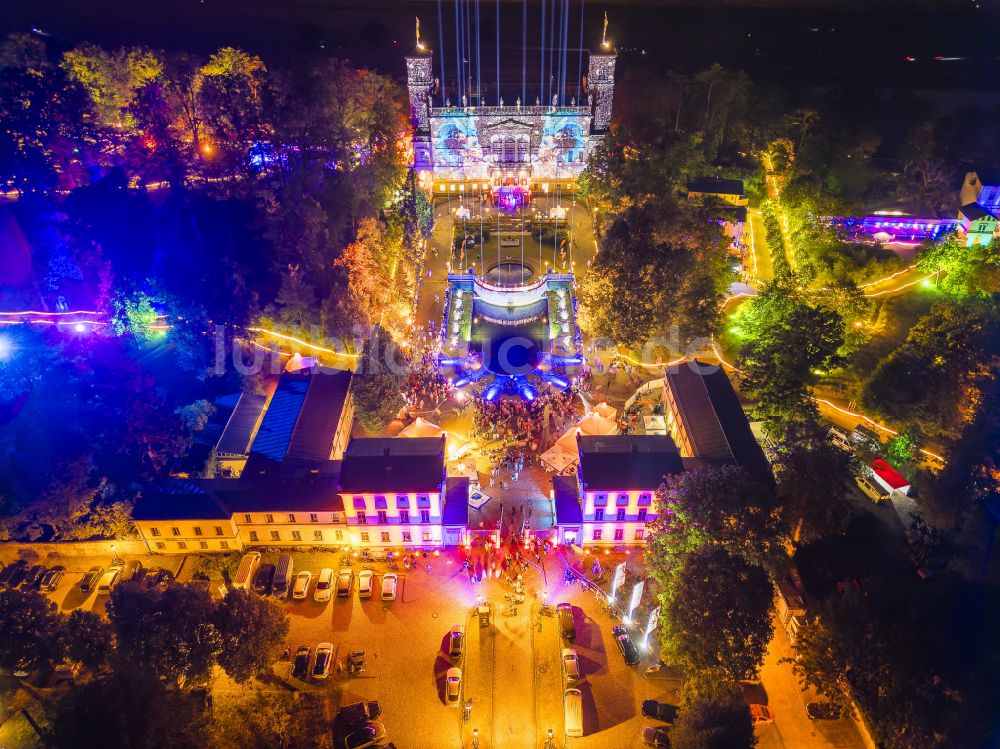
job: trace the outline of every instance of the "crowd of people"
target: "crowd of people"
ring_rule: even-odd
[[[540,389],[535,399],[530,401],[519,398],[506,398],[493,402],[481,401],[474,415],[473,435],[483,443],[499,442],[505,445],[517,445],[533,453],[538,451],[545,431],[544,417],[547,411],[555,421],[555,429],[561,432],[562,424],[574,417],[575,386],[563,391],[546,386]]]
[[[432,345],[420,347],[413,357],[404,395],[406,406],[403,419],[408,421],[410,416],[419,413],[435,410],[448,395],[450,384],[438,367],[436,351]]]

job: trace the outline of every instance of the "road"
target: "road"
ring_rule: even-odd
[[[749,209],[748,214],[750,229],[750,238],[752,253],[750,272],[756,278],[752,284],[755,288],[762,282],[770,281],[773,277],[773,263],[761,216],[759,209]]]

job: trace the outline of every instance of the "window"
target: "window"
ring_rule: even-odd
[[[301,541],[302,539],[301,534],[302,533],[296,530],[292,530],[292,540],[295,541]]]
[[[594,506],[606,506],[607,502],[607,494],[596,494],[594,497]]]
[[[635,529],[634,540],[639,541],[644,540],[644,529]]]
[[[223,533],[223,528],[220,526],[215,526],[215,533],[218,537],[219,536],[225,535]]]
[[[625,521],[626,515],[626,509],[619,509],[616,514],[616,519],[619,523]]]
[[[369,537],[369,533],[367,532],[363,532],[359,535],[361,535],[361,541],[364,543],[368,543],[370,539]]]
[[[353,499],[353,505],[356,510],[365,510],[367,506],[364,497],[359,496],[355,496]]]
[[[620,528],[614,530],[614,541],[622,541],[624,536],[624,530]]]
[[[604,520],[605,512],[604,508],[596,508],[594,512],[594,520],[600,522]]]
[[[309,515],[309,519],[311,523],[315,523],[318,522],[318,514],[316,513],[310,513]]]
[[[273,541],[279,541],[280,539],[280,535],[278,531],[270,531],[270,539]]]
[[[244,522],[248,524],[252,522],[251,516],[249,513],[245,513],[243,517],[244,518]]]
[[[335,530],[335,540],[340,541],[344,540],[343,539],[343,531],[339,530]]]
[[[220,541],[220,548],[223,549],[229,549],[229,545],[228,541],[224,540]]]
[[[379,510],[377,514],[378,518],[378,524],[385,524],[388,522],[387,515],[387,510]]]
[[[644,507],[639,508],[637,517],[638,521],[642,522],[646,522],[648,513],[648,509]]]
[[[156,542],[156,548],[161,550],[165,549],[166,546],[164,542],[160,541]]]
[[[194,532],[194,536],[201,536],[202,534],[202,529],[199,527],[195,527],[193,528]]]
[[[296,521],[294,513],[288,513],[288,522],[294,524]]]
[[[644,493],[639,495],[638,504],[641,506],[647,506],[651,504],[651,495],[648,493]]]
[[[423,542],[427,543],[431,542],[432,538],[431,533],[428,531],[424,531],[423,534]]]
[[[357,520],[358,524],[367,524],[367,517],[365,511],[361,511],[357,513]]]
[[[388,532],[383,532],[385,531],[381,532],[381,542],[384,543],[389,543],[390,541],[390,533]]]
[[[375,496],[375,505],[376,509],[387,509],[387,502],[385,496]]]
[[[412,540],[411,531],[402,531],[402,541],[405,543],[410,543]]]
[[[430,514],[429,510],[420,510],[420,523],[430,523]]]
[[[315,530],[313,533],[313,540],[321,542],[323,541],[323,534],[322,530]]]
[[[418,495],[417,500],[417,504],[418,508],[430,508],[430,500],[428,495]]]
[[[159,537],[160,535],[160,531],[159,529],[155,527],[151,527],[150,530],[152,536],[155,537]]]
[[[629,503],[629,495],[626,493],[621,493],[617,495],[616,502],[617,506],[627,506]]]
[[[199,545],[201,549],[208,549],[208,542],[206,541],[201,541],[200,540]]]
[[[597,541],[602,539],[602,529],[594,529],[592,535],[592,540]]]
[[[180,530],[178,527],[172,527],[171,531],[173,536],[179,536],[181,535]]]
[[[399,522],[402,524],[408,524],[410,521],[409,511],[405,509],[401,509],[399,512]]]
[[[397,508],[409,508],[409,500],[408,496],[404,495],[398,495],[396,499],[396,504]]]
[[[258,535],[256,531],[250,531],[249,534],[250,541],[254,542],[258,542]]]
[[[273,514],[269,513],[268,512],[265,516],[265,521],[268,523],[273,523],[274,519]]]
[[[185,541],[182,541],[178,542],[178,549],[187,549],[187,545]]]

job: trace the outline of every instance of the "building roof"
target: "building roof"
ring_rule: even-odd
[[[961,214],[971,221],[986,218],[995,218],[992,213],[977,203],[971,203],[961,207]]]
[[[614,491],[655,490],[662,484],[665,476],[683,472],[683,465],[677,448],[669,436],[661,435],[611,435],[591,436],[579,435],[578,440],[580,459],[579,472],[585,491]]]
[[[581,523],[583,519],[581,505],[579,499],[579,488],[576,476],[567,476],[557,475],[552,478],[556,520],[557,525]]]
[[[690,440],[696,456],[706,461],[733,463],[741,467],[754,478],[768,485],[774,480],[770,466],[750,428],[749,423],[729,380],[722,368],[694,361],[668,370],[665,378],[674,396],[685,433]]]
[[[280,462],[287,459],[329,459],[332,455],[341,413],[345,405],[352,373],[317,366],[292,372],[287,372],[282,375],[249,452]]]
[[[709,177],[702,177],[690,181],[687,185],[689,193],[699,193],[744,196],[743,182],[740,180]]]
[[[407,492],[440,492],[445,478],[444,446],[446,438],[442,438],[359,438],[351,441],[344,455],[340,479],[341,491],[348,493]]]
[[[910,487],[910,482],[885,461],[882,459],[875,459],[870,464],[872,471],[887,485],[892,489],[904,489]]]
[[[442,525],[449,526],[468,526],[469,494],[470,479],[466,477],[451,477],[446,480],[445,497],[442,513]]]
[[[134,520],[180,520],[225,519],[230,517],[231,513],[221,506],[212,494],[206,491],[200,480],[174,479],[166,479],[144,488],[133,509],[132,515]]]
[[[229,418],[216,446],[216,453],[222,456],[235,455],[248,455],[255,433],[255,429],[266,404],[266,396],[243,392],[240,396],[234,409]]]

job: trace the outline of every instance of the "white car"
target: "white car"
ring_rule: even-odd
[[[381,599],[384,601],[390,601],[395,600],[398,580],[397,573],[389,572],[382,575]]]
[[[297,600],[301,600],[307,597],[308,590],[312,577],[312,573],[304,570],[299,572],[294,581],[291,597]]]
[[[330,600],[332,592],[334,571],[330,568],[322,568],[318,576],[314,594],[314,600],[318,602],[325,602]]]
[[[333,656],[333,643],[325,642],[319,644],[315,652],[315,659],[312,674],[313,678],[320,679],[325,679],[328,677]]]
[[[370,598],[373,591],[373,583],[374,573],[370,570],[364,569],[358,575],[358,586],[359,598]]]
[[[456,667],[452,667],[446,672],[445,689],[445,704],[449,707],[457,707],[461,700],[462,674],[461,670]]]
[[[580,678],[579,663],[577,654],[574,649],[566,648],[562,650],[561,656],[564,674],[567,681],[576,681]]]

